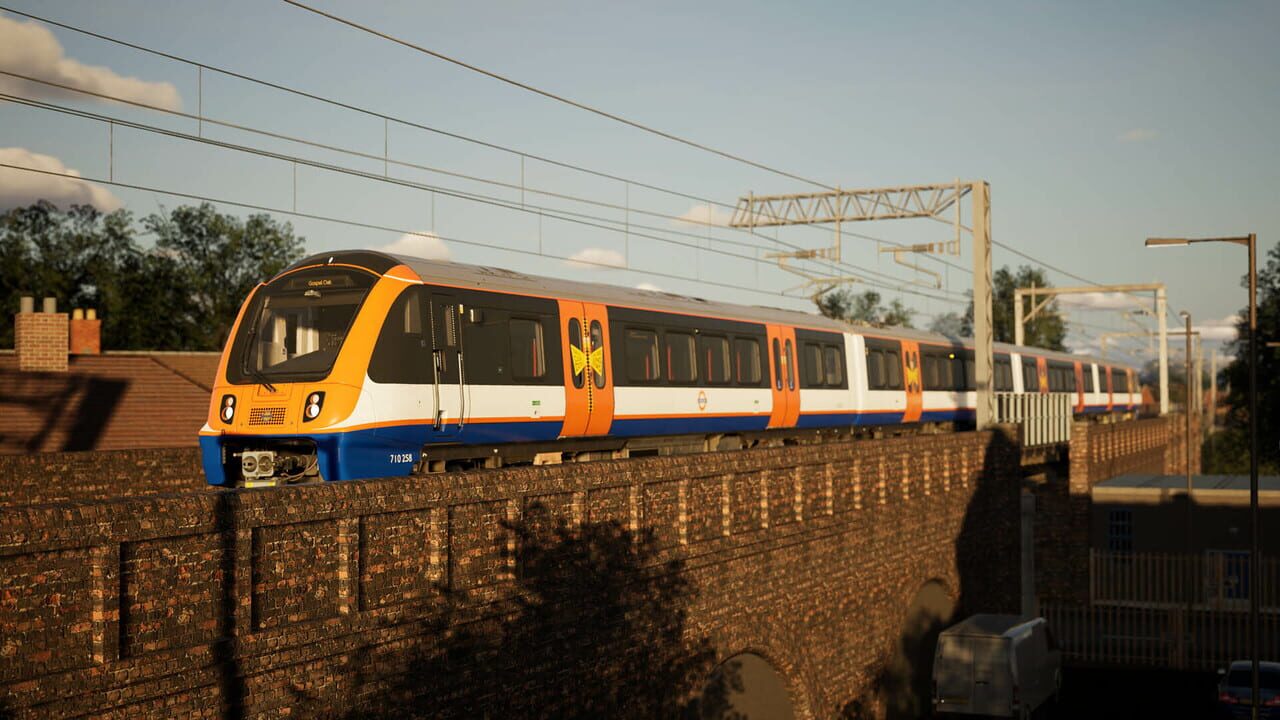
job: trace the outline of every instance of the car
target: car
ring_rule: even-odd
[[[1228,669],[1219,669],[1218,700],[1219,716],[1223,718],[1251,718],[1252,678],[1252,663],[1248,660],[1232,661]],[[1265,662],[1260,662],[1259,675],[1260,705],[1258,718],[1261,720],[1273,719],[1280,720],[1280,662]]]
[[[1061,687],[1061,653],[1044,618],[1028,618],[1016,615],[977,614],[942,632],[937,642],[933,670],[933,709],[936,716],[959,714],[998,717],[1028,718],[1044,704],[1057,698]]]

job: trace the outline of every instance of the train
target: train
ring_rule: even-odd
[[[861,327],[805,312],[729,304],[658,291],[532,276],[517,271],[351,249],[307,257],[257,286],[242,304],[219,362],[206,423],[198,435],[208,484],[247,487],[407,475],[461,466],[609,457],[664,451],[664,446],[739,447],[809,433],[973,423],[976,408],[972,341],[908,329]],[[1141,400],[1135,369],[1080,356],[996,343],[993,373],[994,390],[1005,393],[1072,393],[1074,413],[1087,416],[1134,412]]]

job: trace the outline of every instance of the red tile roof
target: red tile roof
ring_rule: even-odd
[[[103,450],[194,446],[208,411],[209,393],[219,360],[219,353],[144,353],[70,357],[68,372],[19,372],[15,354],[0,354],[0,455],[77,450]]]

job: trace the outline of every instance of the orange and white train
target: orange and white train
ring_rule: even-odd
[[[207,423],[200,432],[204,471],[213,485],[263,485],[304,480],[336,480],[407,475],[439,458],[522,456],[587,448],[621,448],[646,437],[758,437],[800,429],[972,421],[975,406],[972,345],[966,340],[909,330],[861,328],[802,312],[725,304],[667,293],[529,276],[519,272],[361,251],[343,251],[306,258],[257,288],[244,302],[220,362]],[[1133,411],[1141,400],[1134,369],[1061,353],[997,344],[993,379],[998,393],[1073,392],[1078,414]]]

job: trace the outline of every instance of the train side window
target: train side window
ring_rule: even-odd
[[[428,384],[433,383],[430,343],[423,331],[422,316],[423,294],[419,286],[406,288],[392,306],[383,324],[371,358],[368,371],[371,379],[379,383]]]
[[[965,391],[972,391],[976,390],[976,361],[974,351],[967,350],[962,353],[964,370],[964,385],[961,389]]]
[[[513,380],[536,380],[546,375],[546,369],[542,326],[539,321],[523,318],[512,318],[509,323],[511,367]]]
[[[778,339],[774,338],[772,342],[773,359],[775,383],[775,387],[777,391],[783,391],[782,359],[780,343]]]
[[[822,349],[820,345],[813,343],[806,342],[801,344],[802,365],[801,370],[801,388],[822,387],[826,381],[823,364]]]
[[[876,390],[885,388],[886,384],[883,351],[869,349],[866,351],[868,386],[869,389]]]
[[[786,369],[786,373],[788,390],[796,390],[795,373],[795,365],[792,344],[791,340],[787,339],[785,343],[785,352],[784,365]]]
[[[605,374],[606,370],[603,360],[604,355],[603,350],[604,345],[602,327],[599,321],[592,320],[590,324],[590,348],[592,356],[599,351],[601,360],[599,371],[592,369],[592,374],[595,386],[600,389],[604,389],[606,382],[606,378]]]
[[[667,368],[667,381],[675,383],[691,383],[697,381],[697,367],[695,345],[693,336],[687,333],[675,332],[665,332],[664,337]]]
[[[703,376],[709,384],[721,385],[729,383],[731,379],[731,368],[729,356],[729,343],[725,337],[710,335],[700,335],[698,339],[699,355],[703,363]]]
[[[744,338],[740,337],[734,339],[735,366],[737,383],[741,384],[755,386],[760,384],[762,370],[760,344],[755,338]]]
[[[1082,371],[1084,383],[1084,392],[1089,393],[1094,393],[1093,369],[1093,365],[1087,363],[1082,365]]]
[[[1024,391],[1030,393],[1034,393],[1039,392],[1038,374],[1035,360],[1030,358],[1024,358],[1022,364]]]
[[[938,386],[938,362],[936,356],[929,353],[922,353],[921,364],[922,389],[927,390],[935,390]]]
[[[568,325],[569,342],[571,347],[571,357],[573,354],[573,350],[583,352],[581,325],[580,321],[576,318],[571,318]],[[571,368],[573,374],[572,381],[575,388],[581,389],[584,385],[585,366],[579,370],[576,366]]]
[[[956,391],[963,391],[965,388],[966,377],[964,363],[963,354],[959,352],[953,352],[949,354],[950,378],[949,389]]]
[[[1007,357],[997,357],[994,364],[993,381],[995,391],[1000,392],[1010,392],[1013,390],[1011,360]]]
[[[654,331],[634,328],[628,328],[625,334],[625,353],[628,380],[639,382],[654,382],[660,378],[658,342],[657,335]]]
[[[889,350],[884,353],[886,376],[886,389],[897,390],[903,390],[901,357],[898,350]]]
[[[825,345],[823,348],[824,367],[827,385],[831,387],[840,387],[844,384],[843,371],[843,356],[839,347],[832,345]]]

